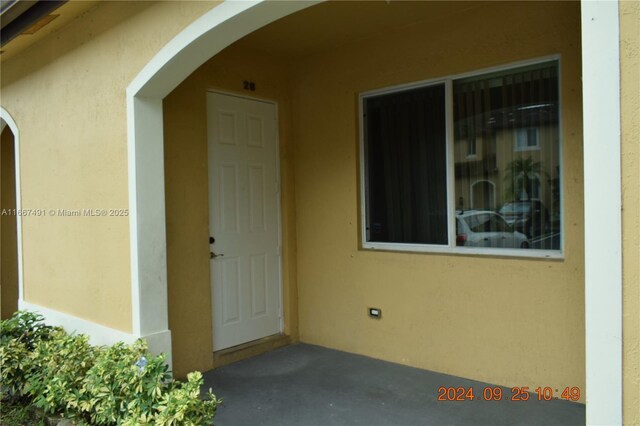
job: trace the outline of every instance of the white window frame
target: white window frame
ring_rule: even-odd
[[[471,160],[477,158],[477,139],[475,135],[474,134],[473,138],[469,137],[467,137],[467,153],[466,158]],[[473,146],[473,150],[471,149]]]
[[[564,197],[560,196],[560,217],[561,221],[560,250],[465,247],[456,247],[455,182],[453,115],[453,81],[459,79],[553,61],[557,61],[558,71],[558,94],[562,93],[561,55],[557,54],[523,61],[513,62],[506,64],[438,78],[430,79],[361,92],[358,99],[359,107],[360,203],[361,224],[360,235],[362,249],[373,250],[428,253],[440,253],[531,258],[564,259],[565,222],[564,217]],[[448,245],[375,242],[368,241],[367,228],[368,219],[367,198],[367,171],[364,114],[364,100],[369,97],[415,89],[445,83],[446,139],[447,189],[447,201]],[[560,175],[564,176],[562,108],[562,98],[560,94],[558,103],[559,133],[559,153]],[[564,179],[560,179],[560,190],[563,195]]]
[[[536,127],[526,127],[522,128],[514,129],[514,152],[532,151],[540,149],[539,140],[539,129]],[[536,145],[529,145],[528,134],[528,130],[535,130],[536,136]],[[519,140],[519,132],[525,130],[526,140],[527,144],[525,146],[521,146],[518,144]]]

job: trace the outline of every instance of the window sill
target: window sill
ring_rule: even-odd
[[[540,150],[540,146],[534,146],[530,147],[526,147],[518,148],[514,148],[514,152],[518,152],[533,151],[538,151]]]
[[[362,249],[370,251],[378,251],[408,253],[441,254],[456,255],[463,255],[489,257],[503,257],[529,259],[537,259],[564,260],[564,253],[560,250],[519,249],[506,249],[494,248],[446,246],[436,245],[411,244],[395,243],[374,243],[368,242],[362,244]]]

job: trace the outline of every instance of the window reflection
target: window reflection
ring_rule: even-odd
[[[454,120],[455,197],[457,201],[457,217],[466,216],[465,223],[484,221],[482,229],[469,224],[469,230],[486,233],[497,232],[497,223],[491,224],[491,213],[504,222],[509,232],[521,234],[526,238],[527,244],[522,244],[522,248],[560,249],[560,174],[558,98],[558,68],[556,61],[453,81]],[[470,246],[468,239],[462,244],[459,237],[456,244]],[[475,155],[468,155],[472,149]]]

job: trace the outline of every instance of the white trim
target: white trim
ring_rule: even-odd
[[[564,206],[565,202],[564,185],[565,178],[564,149],[564,114],[563,110],[564,106],[563,87],[563,74],[564,70],[562,61],[558,58],[558,91],[559,95],[558,106],[559,121],[558,126],[558,134],[560,138],[558,163],[559,171],[559,184],[560,198],[559,202],[560,234],[560,251],[565,254],[565,240],[566,232]]]
[[[622,424],[622,268],[620,130],[620,98],[619,1],[581,1],[584,152],[584,209],[585,231],[585,306],[586,348],[586,421],[587,425]]]
[[[171,368],[172,364],[171,339],[171,332],[168,330],[158,332],[140,337],[146,340],[148,349],[152,354],[157,355],[162,353],[166,356],[166,360],[167,365]]]
[[[558,89],[560,89],[561,76],[560,71],[560,55],[551,55],[524,61],[520,61],[463,73],[397,85],[367,91],[359,93],[359,118],[360,130],[359,134],[361,195],[360,199],[361,221],[360,237],[362,241],[361,248],[366,249],[389,251],[427,253],[436,253],[527,258],[552,259],[564,259],[564,233],[562,205],[560,207],[560,214],[562,227],[561,236],[561,246],[559,250],[519,249],[460,247],[456,245],[455,221],[456,217],[454,140],[453,119],[453,82],[460,79],[479,76],[495,72],[516,69],[521,67],[555,61],[558,68]],[[367,170],[365,137],[366,129],[364,125],[364,103],[366,98],[432,86],[443,84],[445,88],[446,151],[447,181],[448,244],[437,245],[433,244],[414,244],[379,242],[369,242],[367,238],[368,211],[367,206],[368,201],[367,192]],[[564,167],[560,162],[560,189],[562,194],[564,183]],[[559,132],[559,153],[561,162],[563,135]],[[562,96],[559,94],[559,110]],[[488,181],[494,185],[494,201],[495,199],[495,183]],[[560,109],[557,115],[562,118]]]
[[[514,152],[532,151],[536,151],[540,150],[539,133],[539,127],[521,127],[514,129]],[[535,130],[536,136],[536,145],[528,145],[528,130],[532,130],[531,129]],[[519,140],[518,136],[524,129],[527,140],[527,146],[521,146],[518,144]],[[560,75],[558,72],[558,76],[560,80]]]
[[[564,259],[564,254],[558,251],[534,249],[518,249],[496,248],[472,247],[465,247],[455,246],[455,238],[452,247],[445,245],[413,244],[397,243],[363,242],[363,248],[378,251],[411,252],[416,253],[433,253],[457,255],[472,255],[496,257],[496,256],[512,258],[539,259],[553,259],[560,260]],[[455,234],[455,225],[453,228]]]
[[[21,178],[20,145],[20,135],[18,127],[16,123],[7,110],[0,106],[0,123],[2,123],[2,127],[8,126],[13,134],[14,138],[14,154],[16,205],[16,211],[22,210]],[[22,215],[16,215],[16,226],[18,270],[18,302],[24,301],[24,280],[23,257],[23,244],[22,219]]]
[[[490,180],[486,179],[479,179],[475,181],[470,185],[470,209],[475,209],[474,191],[473,190],[476,184],[483,183],[485,182],[490,184],[492,188],[493,192],[493,203],[491,203],[490,207],[493,211],[494,210],[496,206],[495,207],[496,201],[495,203],[496,197],[496,186],[494,182]]]
[[[360,217],[360,221],[359,246],[363,248],[368,239],[368,234],[366,225],[368,222],[368,202],[369,196],[367,191],[368,187],[365,182],[368,175],[367,163],[365,160],[367,156],[367,152],[364,143],[366,128],[365,120],[363,112],[364,110],[364,98],[361,94],[358,98],[358,119],[359,141],[358,145],[359,165],[358,176],[360,189],[359,194],[359,203],[358,205]]]
[[[360,93],[360,97],[368,97],[374,95],[379,95],[398,92],[426,86],[449,80],[456,80],[480,76],[484,74],[510,70],[512,69],[554,61],[561,62],[561,54],[554,54],[526,60],[511,62],[495,66],[477,69],[467,72],[460,73],[406,83],[384,87],[384,88],[369,90]]]
[[[135,335],[111,328],[65,313],[42,306],[24,301],[20,301],[19,310],[25,310],[39,313],[44,316],[45,322],[48,324],[60,326],[70,333],[74,332],[84,334],[88,336],[92,345],[111,345],[117,342],[122,341],[128,343],[134,342],[137,338]]]
[[[136,143],[128,145],[129,158],[139,161],[129,161],[129,197],[131,245],[132,323],[133,332],[138,335],[149,335],[168,329],[168,318],[166,248],[166,227],[164,193],[164,166],[162,100],[136,97],[127,99],[128,111],[128,132],[129,140],[135,139]],[[140,126],[134,128],[134,122]]]
[[[60,326],[70,333],[74,333],[83,334],[89,337],[89,342],[93,345],[97,346],[106,345],[112,345],[118,342],[132,343],[141,338],[147,341],[148,349],[153,355],[165,354],[168,365],[171,366],[172,358],[172,353],[165,348],[171,348],[170,334],[169,330],[145,336],[140,336],[111,328],[65,313],[21,300],[19,302],[19,309],[38,313],[42,315],[46,324]]]
[[[227,0],[216,6],[196,20],[165,45],[140,72],[127,88],[127,97],[140,97],[162,99],[192,72],[209,59],[234,42],[263,26],[290,14],[314,5],[322,1],[270,2],[259,0],[231,1]]]
[[[283,248],[282,206],[283,200],[280,154],[280,131],[279,110],[279,106],[277,102],[274,102],[275,107],[276,135],[276,174],[277,178],[276,187],[277,226],[278,230],[277,234],[278,238],[278,264],[279,286],[279,314],[279,330],[282,335],[285,329],[284,316],[284,299],[283,276]]]
[[[139,268],[138,255],[138,220],[136,188],[136,162],[130,159],[136,158],[136,145],[129,142],[127,146],[128,154],[128,195],[130,219],[129,221],[130,233],[131,302],[132,328],[135,334],[140,332],[140,308],[139,304],[140,296],[138,273]],[[134,98],[127,95],[127,135],[128,141],[135,140],[135,129],[132,123],[134,123]]]
[[[215,6],[187,27],[162,48],[130,83],[126,92],[127,114],[128,178],[130,221],[132,328],[135,335],[153,335],[168,332],[167,272],[166,232],[163,156],[163,124],[162,99],[190,74],[201,65],[231,44],[261,27],[290,14],[314,5],[319,1],[289,2],[269,2],[261,1],[226,1]],[[159,339],[158,344],[164,346],[163,352],[171,353],[170,339]]]
[[[446,130],[445,134],[446,142],[446,164],[447,168],[446,172],[447,184],[447,205],[448,247],[456,246],[456,211],[455,184],[455,149],[453,141],[455,133],[454,126],[453,79],[447,79],[445,82],[445,110]]]

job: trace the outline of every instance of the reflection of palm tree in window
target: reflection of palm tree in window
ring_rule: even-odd
[[[542,163],[538,161],[534,161],[532,157],[530,156],[526,158],[518,157],[507,165],[505,176],[504,178],[507,184],[506,190],[506,194],[507,199],[518,200],[525,200],[535,198],[540,198],[541,186],[540,176],[547,173],[542,171]]]

